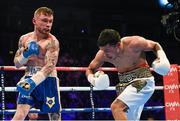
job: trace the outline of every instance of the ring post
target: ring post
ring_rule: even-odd
[[[178,77],[178,65],[174,65],[176,64],[172,65],[171,66],[170,72],[167,75],[163,76],[164,90],[164,94],[165,110],[165,116],[166,120],[180,120],[180,115],[179,117],[180,113],[179,114],[180,110],[180,91],[179,89],[180,85]]]
[[[5,91],[4,78],[4,68],[2,65],[0,68],[1,68],[0,72],[1,84],[1,96],[2,110],[2,121],[5,121]]]

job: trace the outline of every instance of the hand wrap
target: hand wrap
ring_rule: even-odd
[[[158,52],[157,50],[157,54],[159,58],[153,61],[152,66],[153,70],[157,73],[161,75],[166,75],[170,70],[170,63],[165,54],[163,50],[159,50]]]

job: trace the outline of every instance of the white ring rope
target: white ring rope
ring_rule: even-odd
[[[58,87],[61,89],[58,91],[90,91],[90,87]],[[5,91],[8,92],[17,92],[16,87],[5,87]],[[163,86],[157,86],[156,85],[155,90],[163,90]],[[112,86],[110,87],[109,87],[106,89],[104,90],[115,90],[115,88],[116,87]],[[93,90],[94,91],[103,91],[101,90],[100,90],[94,87]],[[2,90],[0,86],[0,92]]]
[[[63,108],[61,112],[63,113],[68,112],[92,112],[94,110],[96,112],[111,112],[111,109],[109,108],[94,108],[96,109],[88,108]],[[144,110],[153,110],[162,109],[165,107],[163,106],[147,106],[142,109]],[[7,109],[9,110],[5,110],[5,114],[13,114],[17,111],[16,110],[12,109]],[[39,110],[41,109],[31,109],[30,112],[33,113],[39,113],[43,114],[44,113]],[[0,115],[2,113],[1,109],[0,111]]]

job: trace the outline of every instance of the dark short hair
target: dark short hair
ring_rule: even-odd
[[[115,45],[119,42],[121,38],[119,32],[115,30],[111,29],[103,29],[105,30],[101,31],[100,35],[99,35],[97,43],[98,47],[107,45],[107,44],[111,45]]]

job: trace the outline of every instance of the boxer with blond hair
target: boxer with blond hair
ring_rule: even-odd
[[[23,35],[20,37],[19,42],[18,49],[15,55],[14,59],[14,63],[17,68],[24,66],[26,66],[25,74],[17,84],[17,89],[19,92],[17,103],[17,109],[15,114],[12,120],[14,121],[19,120],[24,120],[28,113],[32,107],[36,107],[40,109],[43,113],[48,113],[50,120],[60,120],[60,108],[61,110],[60,101],[60,94],[58,90],[59,86],[59,80],[57,76],[56,66],[58,58],[60,48],[59,46],[59,42],[55,36],[50,33],[53,23],[54,18],[52,9],[45,7],[40,7],[34,12],[34,16],[32,21],[34,26],[34,31]],[[34,117],[37,118],[37,116]]]

